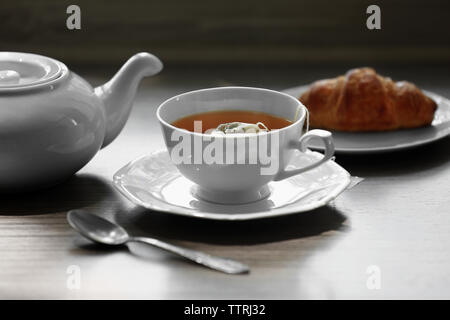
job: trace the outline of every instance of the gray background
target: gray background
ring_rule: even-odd
[[[450,21],[448,17],[450,2],[442,0],[379,1],[351,0],[330,1],[322,0],[309,1],[303,0],[251,0],[239,1],[197,0],[193,1],[165,0],[91,1],[17,0],[2,2],[0,14],[0,50],[11,50],[41,53],[61,60],[74,67],[117,65],[133,53],[140,51],[150,51],[161,57],[167,65],[267,65],[282,65],[343,64],[349,67],[357,65],[381,65],[448,64],[450,60]],[[66,7],[71,4],[79,4],[82,12],[82,30],[70,32],[66,27]],[[366,29],[366,7],[371,4],[380,5],[382,13],[382,29],[373,31]]]

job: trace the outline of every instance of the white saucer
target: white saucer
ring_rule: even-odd
[[[278,216],[307,211],[323,206],[336,197],[347,188],[350,182],[350,174],[335,162],[330,160],[317,168],[297,176],[282,181],[268,183],[271,193],[267,198],[251,203],[239,205],[228,205],[218,204],[201,200],[195,197],[192,192],[194,184],[182,176],[169,158],[167,151],[161,150],[137,159],[119,170],[114,176],[113,185],[126,197],[137,205],[153,210],[192,217],[219,220],[246,220]],[[294,157],[289,169],[307,165],[323,155],[308,150],[304,157]]]
[[[450,135],[450,100],[431,92],[425,91],[423,92],[434,100],[438,105],[433,122],[430,126],[413,129],[409,129],[381,132],[363,132],[357,133],[333,131],[332,130],[336,153],[362,154],[386,152],[406,149],[430,143]],[[284,92],[298,98],[309,86],[300,86],[284,90]],[[311,149],[319,150],[323,150],[321,143],[312,139],[308,145]]]

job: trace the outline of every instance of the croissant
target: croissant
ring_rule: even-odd
[[[371,68],[350,69],[345,75],[336,78],[316,81],[303,93],[299,99],[309,110],[311,127],[345,131],[383,131],[419,127],[431,124],[437,107],[436,103],[413,84],[405,81],[395,83],[389,78],[380,76]]]

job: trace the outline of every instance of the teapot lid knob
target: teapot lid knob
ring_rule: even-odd
[[[20,74],[17,72],[13,70],[0,70],[0,85],[5,85],[18,84],[20,80]]]

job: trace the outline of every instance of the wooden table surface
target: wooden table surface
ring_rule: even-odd
[[[155,111],[160,102],[176,94],[193,89],[233,84],[281,89],[307,83],[313,80],[342,73],[347,68],[210,68],[206,69],[182,68],[167,70],[157,77],[145,80],[139,90],[131,117],[121,135],[69,181],[54,188],[30,194],[0,196],[0,298],[36,298],[79,299],[83,298],[218,299],[225,298],[252,299],[429,298],[450,298],[450,137],[437,143],[405,152],[366,156],[337,156],[336,160],[353,175],[365,178],[363,182],[339,196],[333,203],[315,211],[271,219],[243,222],[222,222],[206,221],[149,211],[135,206],[113,189],[111,179],[115,171],[135,158],[164,146]],[[231,276],[208,270],[156,249],[141,246],[119,249],[108,249],[91,244],[76,234],[66,222],[66,211],[74,208],[85,208],[120,223],[136,235],[157,237],[190,247],[241,260],[251,266],[252,272],[248,275]],[[388,68],[380,70],[396,79],[407,79],[427,89],[450,98],[450,73],[448,68]],[[80,270],[80,289],[66,285],[73,279],[72,270]],[[112,72],[104,72],[104,76],[86,76],[94,84],[101,84]],[[375,289],[370,284],[379,274],[380,287]]]

